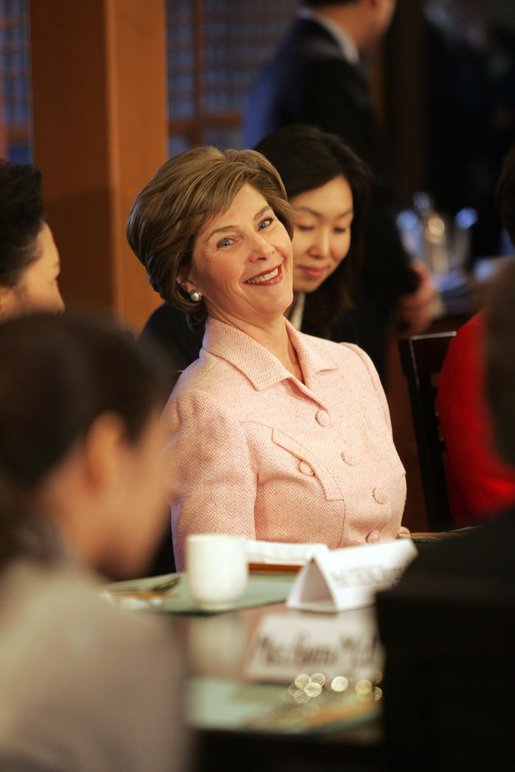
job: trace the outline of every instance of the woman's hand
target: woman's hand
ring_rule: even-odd
[[[434,303],[438,295],[428,267],[423,261],[415,259],[411,261],[412,270],[418,275],[419,280],[417,288],[414,292],[400,297],[398,308],[398,317],[404,334],[412,335],[422,333],[429,325],[433,318]]]

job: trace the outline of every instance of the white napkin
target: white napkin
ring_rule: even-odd
[[[312,558],[315,553],[328,550],[327,545],[320,543],[290,543],[282,542],[260,541],[247,539],[247,552],[248,562],[253,563],[271,564],[298,565],[302,566]]]

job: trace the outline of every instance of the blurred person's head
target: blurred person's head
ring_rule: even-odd
[[[486,385],[490,411],[492,419],[494,443],[501,458],[507,463],[515,466],[515,263],[511,260],[495,278],[488,302],[486,332]],[[496,190],[496,203],[503,223],[513,244],[515,244],[515,144],[504,160]]]
[[[503,224],[508,234],[513,245],[515,246],[515,144],[504,159],[496,190],[496,203]]]
[[[41,192],[41,172],[29,165],[18,165],[0,160],[0,320],[37,310],[62,311],[63,304],[58,285],[60,266],[59,255],[50,229],[45,220]]]
[[[483,0],[426,0],[424,7],[424,13],[428,20],[443,32],[447,38],[460,40],[473,47],[481,49],[488,45],[488,37]]]
[[[7,320],[0,328],[0,533],[0,562],[4,564],[20,556],[53,559],[59,542],[83,563],[114,577],[140,571],[159,538],[166,513],[160,454],[164,444],[159,418],[168,391],[165,378],[151,351],[140,351],[129,334],[108,321],[90,315],[68,314],[58,315],[40,312]],[[42,536],[49,534],[48,545]]]
[[[515,262],[511,262],[502,268],[496,276],[490,294],[486,317],[486,389],[492,424],[494,445],[501,459],[505,462],[515,467]]]
[[[366,166],[340,138],[316,127],[303,124],[292,124],[267,135],[256,147],[277,169],[284,184],[294,216],[293,255],[294,260],[293,283],[294,292],[317,293],[320,299],[320,314],[329,319],[342,308],[351,306],[354,279],[361,265],[363,219],[369,196],[370,174]]]
[[[272,312],[277,304],[291,304],[291,250],[292,218],[284,187],[277,172],[267,159],[253,150],[219,150],[210,146],[194,148],[174,156],[165,162],[140,192],[132,205],[127,222],[127,237],[131,247],[146,269],[149,281],[162,298],[181,310],[200,318],[208,314],[222,318],[227,316],[250,313],[256,299],[256,313],[265,312],[268,301]],[[261,282],[258,290],[251,276],[257,271],[250,265],[266,259],[274,252],[279,255],[280,277],[267,295]]]

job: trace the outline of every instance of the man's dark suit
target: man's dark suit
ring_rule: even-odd
[[[415,290],[417,279],[409,267],[409,260],[402,247],[395,225],[392,196],[386,185],[381,144],[370,100],[368,83],[360,66],[349,63],[345,58],[338,42],[327,29],[314,20],[298,19],[251,91],[246,108],[244,131],[246,147],[252,147],[267,134],[283,126],[301,122],[311,124],[338,135],[369,165],[374,174],[373,196],[365,229],[365,260],[361,276],[359,301],[353,314],[358,328],[361,342],[376,364],[380,372],[384,372],[385,336],[400,295]]]

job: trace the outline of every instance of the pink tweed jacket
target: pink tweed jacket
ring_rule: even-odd
[[[209,320],[199,358],[182,373],[163,414],[169,436],[168,449],[171,488],[178,479],[182,493],[172,506],[172,522],[175,556],[179,570],[184,567],[185,536],[197,532],[221,532],[239,534],[253,539],[295,542],[323,542],[333,548],[395,538],[399,534],[406,493],[405,472],[393,443],[388,407],[377,373],[367,355],[355,345],[339,344],[299,333],[288,323],[288,334],[297,354],[305,379],[305,386],[289,373],[275,356],[243,332],[222,322]]]

